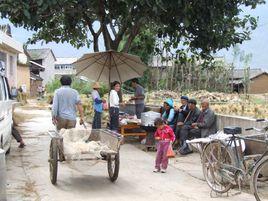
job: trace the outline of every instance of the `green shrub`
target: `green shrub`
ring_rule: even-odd
[[[59,88],[60,88],[61,84],[59,79],[55,79],[51,81],[46,84],[46,92],[49,93],[54,93],[55,90]]]
[[[89,82],[82,80],[78,78],[73,78],[73,81],[71,87],[79,92],[79,94],[89,94],[91,91],[92,90],[90,85]]]
[[[90,94],[92,90],[91,85],[92,87],[92,83],[82,80],[76,77],[72,77],[72,83],[71,87],[79,92],[79,94]],[[47,93],[54,93],[55,90],[61,87],[60,79],[57,79],[57,78],[47,83],[46,88]],[[108,93],[109,89],[107,85],[101,84],[101,87],[99,91],[100,95],[101,96],[102,96],[107,93]]]

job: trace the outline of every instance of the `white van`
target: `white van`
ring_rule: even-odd
[[[0,74],[0,148],[6,151],[6,153],[8,153],[10,149],[11,140],[12,136],[12,127],[13,123],[12,116],[12,103],[15,101],[11,100],[10,95],[8,83],[7,78]]]

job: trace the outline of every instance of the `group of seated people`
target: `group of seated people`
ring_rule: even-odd
[[[178,149],[178,152],[182,155],[188,154],[192,152],[187,145],[186,140],[194,138],[206,137],[212,134],[216,133],[217,129],[216,124],[216,117],[214,113],[210,108],[208,99],[203,99],[201,102],[201,109],[196,107],[197,101],[194,99],[190,99],[186,96],[181,96],[181,104],[180,108],[176,109],[172,99],[167,99],[164,103],[164,112],[162,113],[162,117],[171,128],[173,129],[176,136],[176,140],[173,146]]]

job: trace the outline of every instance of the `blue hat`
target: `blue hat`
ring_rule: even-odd
[[[189,101],[188,96],[181,96],[181,99],[187,100],[188,102],[188,99]]]
[[[169,98],[164,102],[166,103],[171,107],[175,106],[173,104],[173,99]]]

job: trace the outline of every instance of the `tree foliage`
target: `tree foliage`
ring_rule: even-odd
[[[248,15],[242,16],[241,6],[254,8],[259,4],[264,2],[264,0],[158,0],[50,0],[26,0],[22,1],[14,0],[0,0],[0,7],[1,17],[8,18],[14,24],[37,32],[30,41],[33,43],[40,40],[47,42],[53,41],[58,42],[68,42],[77,47],[93,45],[95,52],[99,51],[99,42],[102,36],[106,50],[112,49],[117,50],[120,45],[122,45],[121,50],[128,53],[132,44],[141,32],[152,29],[156,31],[156,35],[161,38],[168,38],[166,47],[179,51],[186,49],[191,52],[200,54],[204,56],[212,52],[223,48],[227,48],[248,39],[251,31],[256,28],[256,19]],[[123,45],[119,43],[123,41]]]

